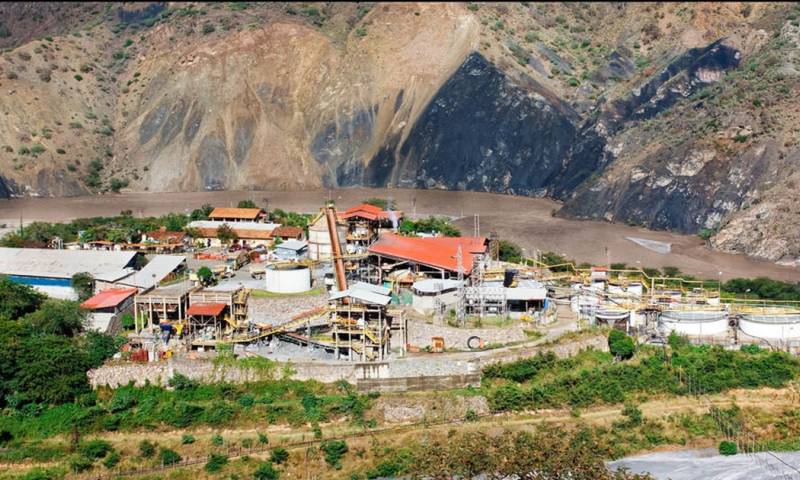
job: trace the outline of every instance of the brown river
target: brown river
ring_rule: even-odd
[[[530,256],[535,249],[563,254],[580,262],[603,264],[616,262],[653,267],[676,266],[686,273],[707,278],[722,278],[765,276],[786,281],[800,281],[800,269],[737,255],[711,251],[699,237],[602,222],[571,220],[552,217],[552,212],[560,207],[554,200],[475,192],[428,190],[353,188],[349,189],[294,191],[226,191],[166,193],[128,193],[66,198],[22,198],[0,201],[0,223],[9,227],[33,221],[65,222],[75,218],[118,214],[121,210],[131,210],[135,216],[158,215],[171,212],[188,212],[206,203],[218,206],[235,206],[239,200],[249,199],[263,206],[301,212],[316,212],[329,199],[346,208],[372,197],[391,198],[406,216],[446,215],[456,218],[456,223],[465,235],[471,235],[475,228],[474,216],[478,215],[480,234],[488,235],[491,231],[522,246]]]

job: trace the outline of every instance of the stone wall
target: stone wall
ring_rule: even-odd
[[[484,366],[500,362],[510,362],[533,356],[540,352],[552,351],[559,357],[571,356],[586,348],[608,351],[606,336],[598,335],[562,344],[502,348],[487,351],[415,355],[386,362],[374,363],[357,363],[322,361],[302,362],[288,364],[293,371],[292,379],[301,380],[315,380],[327,383],[343,380],[355,385],[362,391],[374,390],[382,391],[433,390],[465,387],[469,385],[479,385],[481,371]],[[93,388],[102,386],[119,387],[132,381],[140,387],[148,381],[152,384],[165,386],[176,373],[201,382],[227,381],[237,383],[261,380],[259,372],[238,367],[218,367],[209,359],[171,359],[167,361],[141,364],[133,363],[111,363],[88,372],[89,381]],[[280,375],[284,364],[278,364],[274,375]]]
[[[467,351],[467,340],[474,335],[481,338],[485,344],[504,344],[523,341],[529,339],[520,325],[510,327],[494,328],[477,328],[473,329],[436,325],[408,319],[408,341],[411,345],[422,348],[431,345],[431,337],[440,336],[444,338],[445,348],[454,348]]]

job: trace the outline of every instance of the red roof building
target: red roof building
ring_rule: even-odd
[[[282,240],[289,240],[291,239],[302,240],[304,236],[304,230],[302,227],[292,226],[281,226],[272,231],[272,238],[279,238]]]
[[[129,299],[139,291],[135,288],[113,288],[107,290],[101,291],[85,301],[81,304],[81,308],[89,310],[114,309],[122,305]]]
[[[373,205],[367,203],[355,206],[348,209],[339,217],[345,220],[353,218],[360,218],[372,221],[381,220],[391,220],[392,213],[399,219],[402,217],[402,212],[393,212],[387,211]]]
[[[459,247],[461,247],[462,264],[465,274],[469,274],[473,266],[473,255],[487,253],[486,237],[435,237],[427,238],[403,236],[391,233],[384,233],[368,250],[370,254],[413,263],[457,273],[458,267],[457,255]]]

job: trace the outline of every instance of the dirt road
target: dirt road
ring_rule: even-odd
[[[481,234],[485,235],[492,231],[519,244],[530,256],[535,249],[563,254],[580,262],[603,264],[609,261],[654,267],[675,266],[688,273],[707,278],[722,278],[766,276],[786,281],[800,281],[800,269],[709,250],[698,237],[683,235],[603,222],[570,220],[553,217],[551,213],[560,207],[557,202],[546,199],[473,192],[394,189],[358,189],[291,191],[246,191],[162,193],[133,193],[88,197],[58,198],[25,198],[0,201],[0,224],[17,225],[22,217],[24,222],[36,220],[67,221],[73,218],[115,214],[129,209],[137,216],[189,211],[205,203],[220,206],[235,206],[239,200],[248,199],[269,207],[304,212],[315,212],[329,199],[346,208],[371,197],[392,198],[407,216],[438,214],[458,218],[457,224],[466,235],[473,232],[473,215],[479,215]],[[629,237],[669,244],[669,253],[661,253],[631,241]]]

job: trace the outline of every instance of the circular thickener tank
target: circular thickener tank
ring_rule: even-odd
[[[728,318],[727,313],[723,310],[666,310],[661,315],[661,321],[664,329],[667,333],[673,331],[679,334],[690,336],[708,336],[721,335],[726,333],[728,329]]]
[[[784,340],[795,340],[800,339],[800,312],[789,313],[764,309],[764,312],[750,313],[742,314],[739,321],[739,327],[746,334],[756,338]]]
[[[266,267],[265,272],[266,290],[275,293],[298,293],[307,291],[311,289],[311,275],[309,267],[302,265],[271,265]]]

